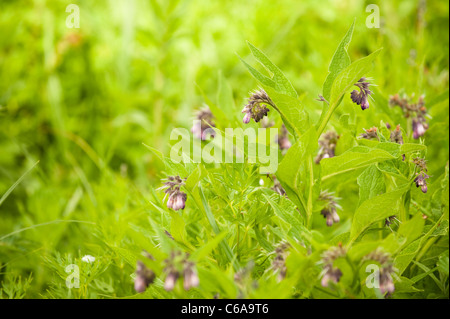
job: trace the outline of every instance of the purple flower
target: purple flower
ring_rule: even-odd
[[[340,220],[340,218],[338,214],[337,213],[336,208],[332,207],[328,209],[323,209],[321,212],[322,215],[326,218],[326,222],[327,226],[331,227],[333,224],[334,223],[338,223]]]
[[[279,147],[282,152],[288,150],[292,145],[288,137],[288,132],[284,124],[282,124],[280,136],[277,136],[277,139]]]
[[[393,270],[393,266],[391,265],[386,266],[388,267],[381,268],[380,272],[380,276],[379,287],[380,291],[383,295],[387,293],[387,297],[393,294],[395,290],[395,286],[391,275],[394,271]]]
[[[134,285],[135,290],[139,293],[143,293],[149,285],[150,284],[154,281],[155,277],[155,276],[154,272],[147,268],[143,262],[142,261],[138,261],[137,263],[136,274]]]
[[[367,82],[365,77],[362,77],[357,83],[353,84],[359,88],[359,93],[356,89],[351,92],[351,97],[352,101],[358,105],[360,105],[362,110],[369,108],[368,96],[372,94],[372,92],[369,88],[370,84],[371,83]]]
[[[379,280],[379,288],[381,293],[387,297],[393,294],[395,290],[395,287],[392,276],[397,270],[393,265],[392,259],[390,254],[384,252],[378,248],[362,258],[362,263],[368,260],[375,261],[380,264],[380,268],[378,272]]]
[[[379,138],[377,132],[377,127],[373,127],[367,130],[365,129],[362,129],[366,132],[360,135],[362,138],[370,140],[373,139],[379,140]]]
[[[426,123],[422,123],[420,119],[413,119],[412,123],[413,131],[413,135],[414,139],[417,139],[425,134],[425,132],[428,127]]]
[[[289,253],[288,249],[289,249],[290,245],[289,243],[283,242],[275,249],[276,256],[273,261],[272,264],[272,268],[274,272],[279,271],[277,279],[280,281],[284,279],[286,275],[287,272],[286,259]]]
[[[207,107],[197,112],[196,118],[197,120],[196,122],[191,129],[191,131],[195,137],[202,140],[206,140],[208,136],[208,134],[213,137],[214,137],[215,133],[213,129],[210,127],[215,127],[215,125],[213,121],[214,116],[210,110],[211,109],[207,108]]]
[[[327,192],[328,191],[322,191],[319,196],[319,201],[321,201],[325,202],[325,207],[322,209],[321,214],[326,218],[326,222],[327,226],[331,227],[334,223],[338,223],[340,221],[340,217],[337,213],[337,208],[340,208],[336,201],[337,197],[336,199],[332,194]]]
[[[342,275],[342,273],[340,269],[336,267],[337,268],[334,268],[330,265],[326,265],[325,268],[325,273],[322,278],[321,283],[322,286],[324,287],[328,287],[330,281],[334,282],[335,284],[338,283]]]
[[[187,194],[180,190],[181,186],[184,186],[184,181],[187,179],[182,179],[178,176],[169,176],[163,187],[159,188],[162,189],[166,188],[165,193],[169,195],[167,203],[167,207],[170,209],[177,210],[184,209],[187,198]]]
[[[341,244],[338,246],[332,247],[328,250],[323,253],[322,257],[322,261],[324,265],[323,267],[321,285],[324,287],[328,287],[330,281],[335,282],[333,283],[338,283],[342,275],[341,270],[333,265],[334,261],[346,255],[346,251]]]
[[[190,262],[185,262],[184,270],[183,271],[183,275],[184,279],[183,284],[184,289],[187,290],[191,289],[193,287],[197,287],[199,284],[199,279],[197,274],[194,268],[194,263]]]
[[[176,282],[182,273],[183,281],[183,286],[185,290],[188,290],[199,285],[199,279],[197,273],[195,269],[195,264],[187,259],[189,254],[176,251],[171,251],[169,258],[165,260],[166,267],[165,265],[164,271],[167,275],[165,280],[164,285],[165,290],[170,291],[174,289]]]
[[[179,274],[179,273],[175,271],[172,271],[171,273],[170,271],[166,278],[164,284],[164,288],[166,291],[170,291],[174,289],[177,278],[178,280]]]
[[[402,110],[405,118],[412,118],[413,139],[417,139],[425,134],[425,132],[428,128],[428,123],[426,122],[427,110],[425,106],[424,95],[420,96],[417,103],[410,103],[411,98],[404,95],[402,99],[398,94],[390,97],[389,102],[390,106],[399,106]]]
[[[245,113],[243,120],[243,124],[248,124],[251,118],[253,118],[255,122],[259,122],[264,116],[267,116],[267,114],[270,110],[265,106],[268,105],[274,106],[273,102],[264,90],[260,89],[260,90],[253,93],[251,95],[248,99],[248,104],[243,108],[242,113]]]
[[[326,158],[330,158],[335,156],[335,150],[337,142],[339,138],[339,137],[336,132],[330,131],[321,136],[321,138],[318,143],[320,147],[319,152],[315,159],[315,164],[319,164],[322,159]]]
[[[426,179],[430,178],[429,177],[425,172],[422,172],[418,174],[418,175],[414,180],[415,184],[416,182],[416,187],[420,187],[423,193],[425,193],[427,192],[427,188]]]
[[[400,129],[400,125],[397,125],[395,129],[391,132],[390,137],[391,142],[394,142],[398,144],[403,144],[403,140],[402,133]]]

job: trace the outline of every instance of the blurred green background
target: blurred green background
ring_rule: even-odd
[[[45,281],[40,255],[52,250],[74,251],[89,244],[94,236],[83,223],[57,223],[40,227],[32,226],[57,220],[82,220],[99,222],[112,241],[119,240],[130,211],[141,212],[147,204],[142,200],[151,185],[159,186],[163,164],[141,144],[148,144],[167,154],[169,147],[169,133],[175,127],[191,127],[194,111],[202,107],[203,99],[198,86],[212,99],[216,96],[219,71],[229,81],[237,106],[244,105],[249,92],[258,86],[239,60],[238,55],[255,65],[246,44],[247,39],[266,53],[283,71],[303,98],[304,103],[314,119],[322,107],[315,99],[320,92],[333,52],[355,17],[356,25],[349,51],[352,60],[359,59],[380,47],[384,47],[370,75],[384,100],[394,93],[425,94],[427,101],[448,90],[449,68],[448,1],[438,1],[313,1],[286,0],[282,1],[167,1],[98,0],[94,1],[0,1],[0,197],[39,159],[39,164],[10,195],[0,207],[0,272],[33,270],[36,292],[40,291]],[[429,168],[432,176],[441,176],[448,156],[448,101],[429,110],[432,117],[425,141],[431,148]],[[390,121],[389,116],[372,106],[357,123],[359,129],[379,125],[379,119]],[[366,6],[373,3],[380,7],[381,28],[366,28]],[[66,28],[66,5],[76,3],[80,9],[80,29]],[[93,251],[100,248],[92,244]]]

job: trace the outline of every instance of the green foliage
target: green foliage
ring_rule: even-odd
[[[0,38],[0,248],[0,298],[186,298],[449,298],[449,262],[448,27],[448,2],[415,3],[401,0],[379,4],[385,21],[381,29],[365,28],[364,2],[327,2],[325,11],[315,1],[243,2],[209,3],[193,1],[80,2],[82,27],[78,30],[68,29],[63,22],[65,2],[41,2],[37,8],[17,1],[3,4],[0,22],[4,31]],[[261,163],[255,163],[247,147],[251,144],[242,131],[227,141],[233,148],[232,163],[198,162],[191,153],[194,148],[215,145],[222,151],[224,147],[215,137],[201,142],[188,133],[194,111],[206,105],[214,116],[214,132],[223,134],[227,128],[261,128],[262,123],[243,124],[241,110],[249,93],[263,88],[272,101],[267,115],[274,128],[286,127],[291,145],[287,151],[279,150],[277,142],[269,139],[256,146],[275,149],[279,163],[275,174],[260,174]],[[389,105],[390,96],[396,94],[425,95],[428,129],[419,139],[414,139],[412,119],[404,116],[400,108]],[[368,265],[390,269],[395,290],[390,294],[367,285]],[[168,195],[161,188],[171,175],[183,178],[180,189],[187,197],[184,209],[168,208]],[[171,130],[176,128],[190,139],[190,153],[183,153],[184,163],[169,157]],[[356,82],[362,77],[370,79],[370,107],[364,111],[349,98]],[[140,261],[154,276],[142,294],[135,291]],[[338,136],[331,155],[317,160],[324,148],[319,142],[330,130]],[[415,185],[421,169],[416,159],[425,158],[427,191]],[[192,264],[199,283],[185,290],[187,265]],[[79,269],[79,287],[67,287],[67,280],[74,268]],[[343,274],[336,280],[325,281],[330,265]],[[167,288],[171,268],[180,274],[172,289]],[[390,136],[398,124],[404,142],[396,143]],[[363,138],[364,130],[375,127],[376,138]],[[260,64],[252,67],[248,53]],[[96,258],[87,262],[88,254]]]

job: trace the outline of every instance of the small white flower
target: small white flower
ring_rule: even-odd
[[[264,180],[261,178],[259,181],[259,185],[262,186],[264,185]]]
[[[91,263],[95,261],[95,257],[94,257],[90,255],[87,255],[83,256],[81,260],[84,262],[89,263]]]

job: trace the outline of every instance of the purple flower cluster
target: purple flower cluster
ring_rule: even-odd
[[[372,93],[373,92],[369,89],[370,83],[365,80],[368,80],[364,77],[357,81],[357,83],[353,84],[359,88],[359,93],[356,89],[351,92],[351,97],[352,101],[358,105],[360,105],[362,110],[369,108],[369,105],[368,98]]]
[[[402,134],[400,127],[400,125],[397,125],[395,129],[390,133],[390,138],[391,142],[394,142],[398,144],[404,144]]]
[[[413,135],[414,139],[417,139],[425,134],[426,130],[430,127],[426,121],[427,111],[425,107],[424,95],[420,96],[417,103],[410,103],[411,98],[410,98],[405,95],[401,98],[398,94],[394,94],[396,95],[390,97],[389,102],[390,106],[399,106],[403,111],[405,118],[412,118],[412,125]]]
[[[322,159],[325,158],[330,158],[335,156],[335,150],[337,142],[339,138],[339,137],[336,132],[332,131],[329,131],[321,136],[318,143],[320,147],[318,154],[315,159],[315,164],[319,164]]]
[[[287,270],[286,263],[285,263],[288,253],[289,253],[288,248],[290,247],[289,243],[283,242],[275,249],[276,256],[273,261],[272,264],[272,269],[275,271],[279,271],[278,276],[278,280],[280,281],[285,278]]]
[[[278,136],[277,137],[278,144],[281,151],[284,152],[288,150],[292,145],[288,137],[288,132],[284,124],[282,124],[281,130],[281,134]]]
[[[361,136],[359,137],[370,140],[375,139],[379,141],[379,137],[377,133],[378,130],[377,127],[373,127],[367,130],[363,128],[363,130],[366,132],[359,135]]]
[[[282,196],[286,195],[286,193],[284,189],[278,179],[274,176],[273,175],[273,180],[274,184],[272,188],[271,189],[278,193],[278,194]]]
[[[191,127],[191,131],[195,137],[202,140],[206,140],[208,136],[208,134],[213,137],[214,137],[215,134],[214,130],[210,127],[215,127],[215,124],[213,120],[214,116],[208,107],[205,108],[197,112],[196,117],[197,120],[202,121],[198,124],[194,124],[192,128]]]
[[[337,213],[337,208],[342,208],[338,205],[336,201],[338,198],[334,197],[333,194],[329,193],[326,191],[322,191],[319,196],[319,201],[325,202],[325,206],[322,210],[321,213],[326,219],[326,223],[329,227],[333,225],[334,223],[338,223],[340,221],[340,217]]]
[[[254,119],[255,122],[259,122],[270,111],[266,105],[274,106],[274,103],[263,89],[258,90],[260,91],[254,91],[248,99],[247,105],[243,108],[242,113],[245,113],[243,120],[244,125],[250,123],[250,119]]]
[[[145,265],[142,261],[138,261],[135,274],[136,274],[134,285],[135,290],[139,293],[143,293],[150,284],[154,282],[155,277],[155,273],[151,270],[145,266]],[[154,259],[153,258],[150,254],[146,253],[146,257],[150,259]]]
[[[346,255],[346,251],[340,244],[339,246],[333,247],[323,253],[322,258],[323,267],[321,285],[324,287],[328,287],[330,281],[334,283],[338,283],[342,275],[341,270],[333,265],[335,260]]]
[[[422,192],[425,193],[427,192],[427,184],[426,180],[430,177],[426,172],[428,171],[427,169],[426,162],[424,159],[420,158],[415,158],[414,157],[413,162],[419,170],[420,171],[415,174],[417,175],[414,181],[416,185],[416,187],[420,187]]]
[[[182,179],[178,176],[169,176],[163,187],[159,189],[165,189],[165,193],[169,195],[167,203],[167,207],[176,210],[185,209],[185,203],[187,199],[187,194],[180,190],[181,186],[184,186],[184,181],[187,179]]]
[[[363,259],[362,262],[369,260],[377,262],[380,266],[379,273],[379,288],[381,293],[387,297],[393,294],[395,290],[395,287],[392,276],[397,270],[394,268],[392,260],[389,254],[384,252],[378,249],[366,255]]]
[[[183,276],[183,288],[186,290],[190,290],[190,289],[199,285],[199,279],[195,268],[195,264],[187,259],[189,255],[178,252],[172,251],[168,259],[165,260],[166,267],[165,265],[164,271],[167,275],[164,283],[164,287],[166,291],[170,291],[174,289],[176,282],[181,275]]]

